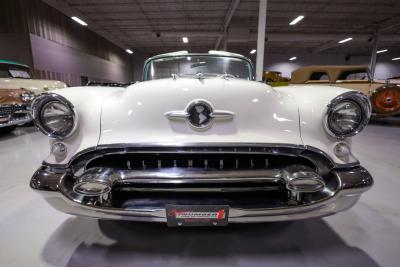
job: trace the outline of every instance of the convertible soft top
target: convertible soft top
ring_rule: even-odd
[[[335,82],[343,71],[363,71],[368,72],[368,65],[350,65],[352,66],[346,65],[309,65],[311,66],[302,67],[292,72],[291,79],[291,83],[297,84],[301,84],[307,82],[310,78],[311,74],[317,72],[325,72],[328,74],[330,82]]]

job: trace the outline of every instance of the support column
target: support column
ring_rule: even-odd
[[[257,42],[257,47],[256,68],[256,78],[257,82],[262,80],[262,76],[264,64],[264,56],[265,36],[266,18],[267,4],[267,0],[260,0],[259,5],[258,29]]]
[[[377,54],[378,47],[379,31],[376,31],[375,33],[373,45],[371,57],[370,64],[369,66],[371,79],[375,78],[374,77],[376,64]]]

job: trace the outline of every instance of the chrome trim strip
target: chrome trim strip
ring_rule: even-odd
[[[291,144],[277,143],[269,144],[271,143],[141,143],[143,144],[135,143],[118,143],[114,144],[100,145],[87,148],[77,153],[65,164],[52,164],[44,161],[42,165],[58,168],[69,168],[72,164],[75,161],[86,154],[97,153],[100,155],[104,155],[106,150],[111,150],[116,149],[111,153],[127,153],[131,150],[136,153],[140,153],[146,150],[145,154],[149,152],[166,153],[170,152],[177,153],[189,153],[189,151],[183,149],[192,148],[197,149],[212,148],[222,148],[220,149],[229,148],[264,148],[264,150],[259,153],[267,153],[298,156],[297,155],[311,153],[316,154],[320,157],[330,162],[331,168],[352,168],[360,165],[359,160],[353,163],[341,164],[335,163],[330,157],[330,156],[323,151],[317,148],[311,146]],[[236,153],[255,153],[255,151],[227,151],[221,150],[221,153],[231,152]],[[207,151],[197,150],[192,153],[207,153]],[[220,150],[211,152],[215,153]]]
[[[124,183],[131,183],[154,184],[184,184],[188,183],[192,184],[211,183],[231,183],[254,182],[267,182],[276,183],[280,181],[282,176],[282,171],[277,169],[271,170],[233,170],[229,171],[219,170],[214,170],[175,168],[168,168],[159,170],[158,169],[141,171],[131,170],[117,170],[118,176],[122,177]]]

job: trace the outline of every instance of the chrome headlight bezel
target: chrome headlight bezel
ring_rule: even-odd
[[[326,132],[330,135],[337,138],[341,139],[353,136],[357,134],[363,130],[368,123],[371,116],[372,109],[370,101],[368,97],[362,93],[357,91],[351,91],[342,94],[336,97],[328,104],[324,119],[324,124]],[[360,108],[361,114],[361,119],[358,125],[351,132],[347,133],[339,133],[334,130],[330,124],[330,119],[334,112],[336,106],[346,101],[353,102],[357,104]]]
[[[42,133],[51,138],[58,139],[64,139],[69,137],[76,131],[78,124],[78,116],[75,108],[72,103],[62,96],[54,93],[45,93],[40,95],[34,99],[31,105],[31,113],[33,121],[35,125]],[[51,131],[43,122],[43,108],[51,102],[57,102],[63,105],[68,108],[71,112],[73,123],[72,127],[66,131],[62,134]]]

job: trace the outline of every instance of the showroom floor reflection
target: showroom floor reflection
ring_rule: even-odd
[[[305,221],[246,225],[231,225],[226,228],[168,228],[162,224],[150,224],[130,222],[106,221],[84,218],[72,218],[65,221],[52,235],[46,244],[43,251],[43,259],[50,265],[58,265],[56,254],[65,253],[66,249],[72,252],[67,266],[161,266],[312,266],[379,266],[372,258],[359,248],[349,246],[321,219],[317,219]],[[90,239],[101,241],[92,243]],[[77,242],[83,236],[87,237]]]

